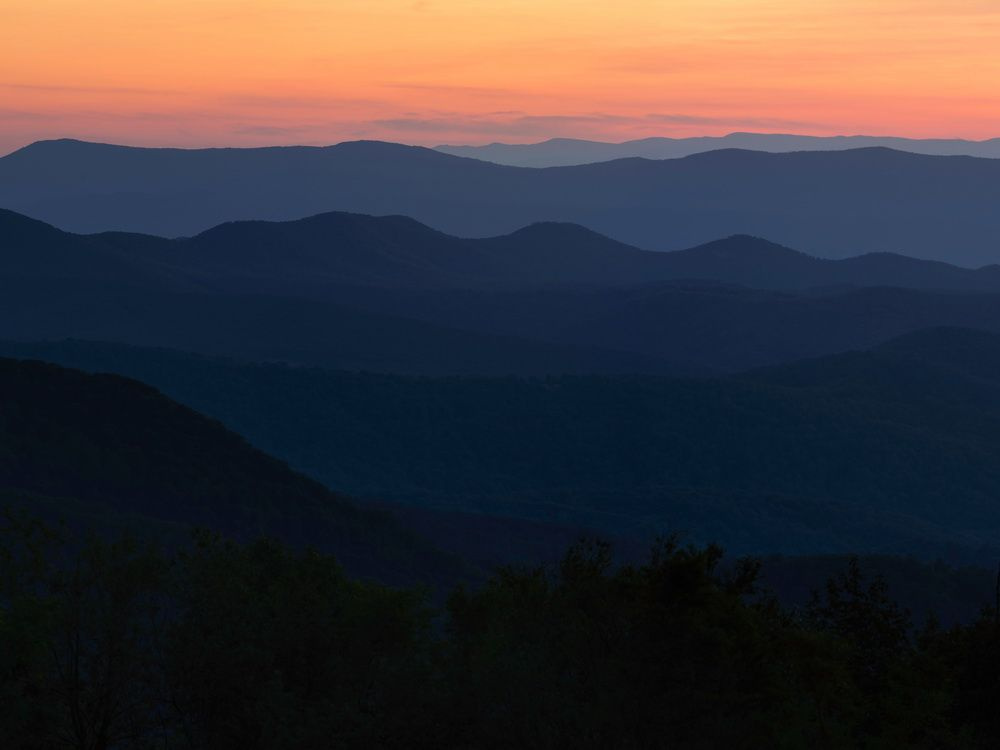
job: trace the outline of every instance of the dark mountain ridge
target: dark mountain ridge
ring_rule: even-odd
[[[758,237],[737,235],[707,243],[691,249],[663,253],[663,278],[686,279],[708,279],[762,289],[804,289],[841,286],[867,287],[882,286],[933,290],[1000,291],[1000,266],[994,264],[975,269],[969,269],[938,261],[921,260],[889,252],[871,253],[835,260],[817,258]]]
[[[843,286],[892,286],[921,289],[969,291],[1000,291],[1000,265],[973,269],[886,253],[870,254],[839,260],[819,259],[754,236],[737,235],[685,250],[653,253],[620,243],[578,225],[552,222],[535,223],[507,235],[481,239],[465,239],[446,235],[405,216],[371,216],[334,211],[288,222],[245,221],[225,223],[187,239],[169,240],[152,236],[113,232],[90,235],[73,235],[13,212],[0,210],[0,236],[7,275],[55,275],[146,283],[154,280],[177,291],[208,290],[232,293],[314,296],[341,286],[452,289],[635,285],[667,280],[700,279],[767,289],[802,289]]]

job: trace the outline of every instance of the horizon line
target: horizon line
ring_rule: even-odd
[[[641,138],[618,140],[604,140],[566,136],[553,136],[539,140],[525,141],[499,141],[460,143],[437,143],[433,145],[373,138],[361,138],[327,142],[292,142],[254,146],[236,145],[200,145],[196,146],[160,144],[156,145],[116,142],[109,140],[95,140],[70,136],[43,138],[29,142],[0,155],[1,159],[40,144],[66,142],[137,149],[192,151],[217,150],[239,150],[244,151],[278,148],[326,148],[351,143],[382,143],[433,150],[448,148],[479,149],[494,147],[525,148],[559,142],[567,142],[608,146],[622,146],[653,141],[685,142],[696,141],[720,141],[738,136],[755,136],[781,138],[798,138],[813,141],[828,141],[858,139],[885,139],[915,143],[929,143],[938,142],[983,145],[1000,140],[1000,136],[978,139],[940,136],[930,137],[916,137],[893,135],[877,135],[864,133],[820,135],[775,131],[759,131],[737,130],[722,135],[670,136],[649,136]]]

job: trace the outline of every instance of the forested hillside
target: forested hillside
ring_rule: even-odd
[[[642,538],[667,529],[687,532],[696,541],[722,540],[736,552],[906,552],[991,563],[1000,521],[993,498],[1000,464],[1000,383],[988,363],[1000,357],[1000,338],[975,331],[933,330],[874,349],[721,379],[563,377],[540,379],[417,378],[235,363],[174,353],[81,343],[2,346],[2,354],[53,360],[84,369],[116,371],[151,382],[172,397],[218,419],[259,446],[333,488],[363,497],[445,510],[477,511]]]
[[[89,375],[48,364],[1,359],[0,390],[9,395],[0,401],[0,485],[5,503],[54,522],[65,521],[78,528],[129,528],[174,542],[187,538],[195,527],[210,528],[244,539],[268,534],[298,545],[312,544],[333,553],[355,574],[402,582],[454,580],[461,566],[382,514],[366,510],[254,448],[218,423],[170,400],[149,386],[116,375]]]

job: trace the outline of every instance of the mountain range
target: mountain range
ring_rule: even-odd
[[[222,224],[190,238],[171,240],[153,236],[110,232],[91,235],[72,234],[13,212],[0,209],[0,238],[3,242],[5,277],[89,280],[191,292],[201,291],[322,297],[343,286],[395,289],[496,289],[638,285],[671,280],[709,280],[761,289],[790,290],[845,286],[888,286],[945,291],[1000,291],[1000,264],[972,269],[890,253],[872,253],[839,260],[820,259],[754,236],[736,235],[684,250],[668,252],[642,251],[574,224],[537,223],[500,237],[467,239],[450,236],[404,216],[374,216],[332,212],[287,222],[244,221]]]
[[[797,151],[835,151],[862,148],[880,147],[924,155],[1000,158],[1000,138],[978,141],[958,139],[920,139],[880,136],[818,136],[736,132],[723,136],[707,136],[683,138],[652,137],[616,143],[568,138],[555,138],[529,144],[492,143],[484,145],[440,145],[436,150],[453,155],[479,159],[508,166],[533,167],[571,166],[625,158],[665,159],[679,158],[708,151],[731,148],[779,153]]]
[[[360,142],[327,148],[175,151],[63,142],[40,143],[0,160],[0,201],[53,222],[0,209],[0,354],[140,379],[166,394],[122,377],[83,374],[24,361],[0,360],[0,386],[17,396],[0,407],[0,500],[46,514],[176,533],[196,522],[245,538],[264,531],[335,552],[353,572],[396,583],[455,581],[497,563],[550,560],[581,532],[609,535],[635,550],[662,531],[679,531],[698,543],[720,540],[735,554],[908,554],[992,566],[1000,524],[991,493],[1000,479],[1000,266],[991,263],[1000,224],[986,207],[1000,194],[997,163],[983,158],[920,156],[882,148],[785,154],[722,150],[669,160],[627,159],[567,168],[513,168],[395,144]],[[875,252],[890,236],[922,244],[923,251]],[[776,575],[796,580],[795,564],[771,560]]]
[[[0,313],[0,337],[20,340],[73,338],[165,347],[250,361],[278,361],[331,368],[434,375],[524,375],[604,373],[690,374],[726,372],[871,346],[907,332],[941,325],[1000,330],[1000,273],[995,266],[974,270],[882,253],[837,261],[817,259],[755,237],[736,236],[684,251],[655,253],[627,246],[574,225],[536,224],[506,236],[477,240],[454,238],[402,217],[375,217],[334,213],[288,223],[242,222],[223,225],[192,238],[176,240],[122,233],[75,235],[11,212],[0,212]]]
[[[507,167],[421,148],[378,142],[351,142],[323,148],[206,149],[202,150],[146,149],[67,141],[39,142],[0,159],[0,205],[73,231],[121,230],[172,236],[192,236],[222,222],[246,219],[287,220],[332,210],[372,214],[403,214],[455,236],[484,237],[506,234],[533,223],[550,221],[576,223],[637,247],[653,250],[680,249],[738,233],[761,236],[824,258],[884,251],[972,266],[996,262],[1000,240],[1000,160],[919,155],[880,148],[827,152],[770,153],[725,149],[669,160],[624,159],[589,165],[543,169]]]

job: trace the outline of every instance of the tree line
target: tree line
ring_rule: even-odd
[[[642,564],[616,565],[610,546],[600,541],[580,542],[553,568],[504,567],[477,589],[457,588],[439,608],[427,591],[395,589],[347,577],[333,557],[265,539],[240,544],[202,531],[184,548],[164,550],[134,537],[81,537],[54,530],[25,516],[8,514],[0,522],[0,746],[13,749],[208,748],[626,748],[987,748],[1000,742],[1000,622],[993,607],[973,622],[944,629],[932,620],[915,626],[878,577],[868,577],[854,559],[801,609],[785,608],[757,585],[758,563],[750,558],[725,567],[721,548],[685,546],[670,537],[655,544]]]

